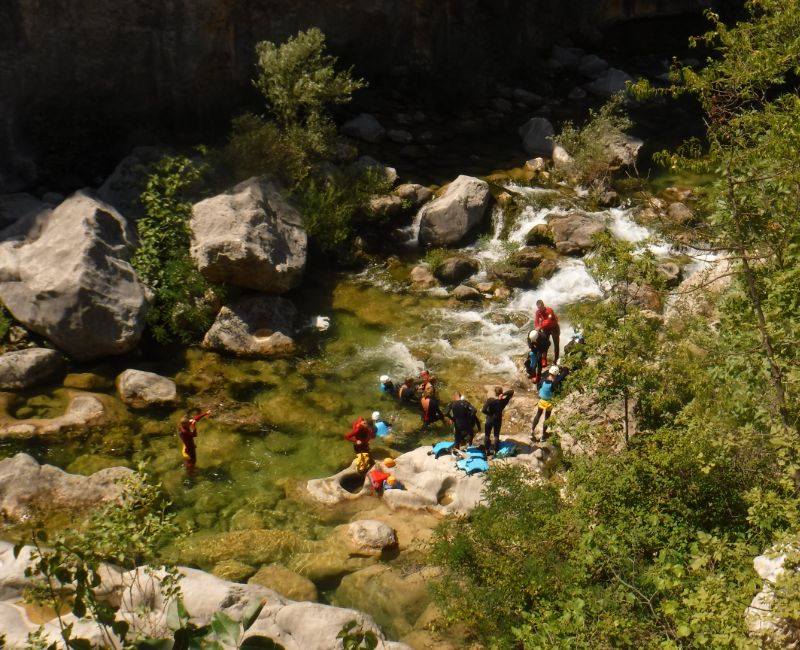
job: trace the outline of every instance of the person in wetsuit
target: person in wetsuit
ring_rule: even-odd
[[[191,417],[187,414],[183,416],[178,426],[178,431],[182,444],[182,456],[187,470],[191,472],[195,469],[196,463],[196,450],[195,439],[197,436],[197,430],[196,425],[199,420],[210,415],[210,410]]]
[[[413,378],[407,378],[398,390],[398,398],[400,403],[406,405],[411,405],[419,401],[417,397],[415,382]]]
[[[455,393],[445,412],[445,416],[452,420],[453,424],[455,445],[458,448],[465,444],[470,446],[476,430],[480,430],[480,422],[477,417],[477,411],[474,406],[470,403],[459,393]]]
[[[422,428],[427,429],[433,423],[439,420],[443,420],[444,416],[441,410],[438,398],[436,397],[432,384],[426,388],[420,401],[420,405],[422,410]]]
[[[538,390],[539,400],[537,406],[537,411],[532,422],[531,441],[536,442],[535,433],[537,425],[542,415],[544,415],[541,440],[543,443],[547,438],[547,421],[551,414],[553,406],[552,401],[554,394],[554,382],[558,373],[558,366],[552,366],[549,370]]]
[[[499,447],[500,437],[500,432],[502,424],[502,414],[504,409],[508,404],[514,393],[513,389],[504,392],[501,386],[495,386],[494,391],[495,397],[487,399],[482,408],[482,413],[486,415],[484,433],[484,447],[487,453],[496,453]],[[494,447],[491,446],[491,435],[492,431],[494,435]]]

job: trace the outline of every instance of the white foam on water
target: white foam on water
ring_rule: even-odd
[[[405,343],[387,338],[380,347],[363,349],[358,356],[359,361],[365,361],[372,365],[379,365],[382,369],[376,376],[387,374],[397,383],[401,383],[405,377],[418,375],[424,368],[424,363],[413,355]]]
[[[545,304],[556,310],[566,305],[589,299],[602,297],[601,289],[587,271],[583,261],[575,259],[569,259],[562,263],[558,271],[534,290],[521,291],[514,297],[509,305],[509,309],[531,313],[536,307],[536,301],[541,299]]]
[[[614,236],[618,239],[634,243],[638,243],[652,236],[652,232],[649,229],[634,222],[631,217],[632,209],[611,208],[607,211],[609,222],[609,229]]]

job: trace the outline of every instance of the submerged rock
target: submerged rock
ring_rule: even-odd
[[[194,204],[191,221],[192,243],[190,251],[200,272],[210,281],[226,283],[269,293],[282,293],[298,286],[302,281],[306,265],[307,239],[302,217],[295,207],[289,202],[283,189],[267,177],[254,177],[237,185],[230,191]]]
[[[9,393],[0,393],[0,438],[28,438],[38,436],[53,435],[60,434],[62,430],[79,428],[100,423],[105,419],[106,408],[101,398],[108,399],[103,396],[77,393],[72,396],[63,415],[51,418],[40,418],[18,419],[11,416],[8,412],[15,396]]]
[[[275,296],[257,296],[243,300],[229,307],[223,307],[218,314],[214,323],[205,335],[202,343],[203,347],[244,356],[284,356],[293,354],[298,347],[292,338],[294,322],[297,316],[297,310],[289,300]]]
[[[472,177],[461,175],[450,184],[443,195],[424,206],[421,210],[419,237],[420,244],[427,247],[452,247],[466,240],[468,236],[474,233],[486,217],[491,201],[489,186],[486,182]]]
[[[117,377],[116,384],[120,399],[126,404],[134,408],[144,408],[155,405],[174,404],[177,400],[177,391],[175,382],[170,379],[154,373],[132,369],[127,369]]]
[[[281,565],[273,563],[260,569],[248,579],[248,584],[260,585],[273,590],[289,600],[300,601],[316,602],[318,598],[318,590],[312,581]]]
[[[144,289],[129,262],[134,239],[125,220],[115,209],[79,191],[60,205],[45,219],[32,217],[16,223],[2,232],[3,242],[0,246],[0,300],[25,327],[49,339],[70,356],[81,361],[128,352],[136,346],[142,334],[147,306]]]
[[[387,549],[397,545],[397,535],[394,529],[384,522],[373,520],[359,520],[345,526],[346,534],[352,553],[360,555],[380,555]]]
[[[460,301],[480,301],[483,299],[483,295],[475,288],[463,284],[456,287],[453,291],[453,297]]]
[[[56,350],[42,348],[30,348],[23,350],[11,352],[0,355],[0,390],[18,390],[33,386],[51,377],[63,367],[63,358]]]

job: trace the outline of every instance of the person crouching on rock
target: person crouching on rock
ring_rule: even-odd
[[[195,439],[197,436],[197,430],[196,425],[199,420],[210,415],[210,410],[191,417],[187,414],[183,416],[178,427],[179,436],[182,443],[182,455],[187,471],[194,471],[196,464],[196,450]]]

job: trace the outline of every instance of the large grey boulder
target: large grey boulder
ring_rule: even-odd
[[[360,555],[377,556],[381,555],[385,549],[396,546],[398,542],[396,531],[386,523],[376,520],[358,520],[344,526],[346,531],[345,535],[352,554]]]
[[[553,151],[554,145],[552,138],[555,134],[554,128],[548,119],[541,117],[533,117],[518,129],[519,133],[523,141],[523,147],[527,154],[534,156],[538,155],[551,156]]]
[[[191,221],[192,241],[190,252],[200,272],[212,282],[220,282],[271,293],[282,293],[296,287],[301,283],[306,265],[307,239],[301,214],[291,205],[281,187],[266,177],[254,177],[237,185],[230,191],[202,201],[194,205]]]
[[[386,136],[386,131],[377,119],[370,114],[363,113],[344,123],[340,129],[341,133],[350,137],[372,143],[377,143],[382,141]]]
[[[0,518],[14,522],[23,522],[38,514],[85,511],[118,498],[121,492],[120,480],[132,474],[132,470],[121,467],[108,468],[87,476],[69,474],[54,466],[40,464],[32,457],[22,452],[0,461]]]
[[[419,241],[423,246],[438,247],[452,247],[462,242],[480,226],[488,212],[491,201],[489,186],[486,182],[472,177],[460,175],[450,184],[443,195],[427,204],[421,210],[419,233]]]
[[[119,396],[122,401],[133,408],[144,408],[156,405],[174,404],[177,400],[177,391],[175,381],[154,373],[132,369],[127,369],[117,377],[116,384]]]
[[[133,247],[134,237],[123,217],[110,206],[82,192],[78,192],[63,202],[51,213],[37,214],[14,224],[0,234],[0,300],[26,328],[48,338],[69,355],[79,360],[88,360],[128,352],[136,346],[143,331],[147,306],[145,291],[129,261]]]
[[[289,300],[275,296],[256,296],[241,301],[230,307],[222,307],[214,323],[205,336],[202,343],[203,347],[244,356],[285,356],[294,353],[297,347],[293,338],[293,326],[297,316],[297,310]]]
[[[555,242],[557,252],[566,255],[581,255],[594,246],[594,239],[596,235],[606,230],[606,225],[602,222],[596,220],[583,213],[574,212],[566,215],[548,215],[547,220]]]
[[[18,390],[33,386],[47,379],[57,372],[63,365],[63,359],[57,351],[44,348],[32,348],[23,350],[10,352],[0,355],[0,390]]]
[[[633,81],[632,77],[623,71],[615,68],[610,68],[594,80],[584,85],[584,87],[589,93],[606,98],[626,90],[626,84]]]

